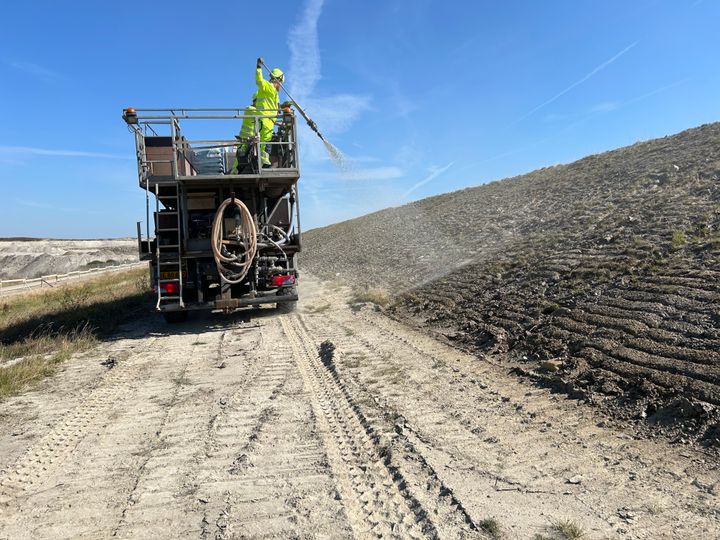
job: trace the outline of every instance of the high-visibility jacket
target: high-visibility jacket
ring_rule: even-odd
[[[279,106],[279,95],[272,83],[264,79],[261,68],[257,68],[256,73],[256,81],[258,89],[255,108],[259,110],[257,114],[265,116],[276,116]],[[266,111],[262,111],[262,109],[266,109]]]
[[[259,120],[255,118],[250,118],[246,117],[243,120],[239,136],[244,139],[247,139],[256,135],[257,133],[255,126],[257,120],[259,125]],[[244,115],[256,116],[258,113],[255,106],[251,105],[244,110]]]

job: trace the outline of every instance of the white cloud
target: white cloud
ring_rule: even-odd
[[[121,159],[125,160],[134,159],[132,156],[82,151],[69,150],[59,149],[47,149],[34,147],[14,146],[0,146],[0,154],[21,155],[55,156],[62,157],[84,157],[110,159]]]
[[[428,176],[421,181],[415,184],[402,195],[402,199],[406,199],[408,196],[421,187],[430,182],[445,172],[451,167],[453,166],[455,162],[451,162],[446,165],[442,167],[432,167]]]
[[[324,0],[308,0],[305,5],[301,17],[295,26],[291,28],[288,37],[288,44],[290,51],[289,85],[295,98],[301,100],[311,94],[320,78],[321,63],[317,28],[318,20],[321,14]]]
[[[366,96],[347,94],[339,94],[322,98],[305,98],[303,105],[307,111],[312,111],[311,117],[317,124],[323,134],[337,134],[348,130],[364,111],[368,110],[370,105],[370,98]]]
[[[322,12],[323,0],[307,0],[304,6],[300,17],[294,26],[290,29],[288,37],[288,46],[290,50],[290,64],[287,77],[289,89],[292,95],[315,122],[323,134],[336,134],[347,130],[370,105],[370,97],[348,93],[317,97],[315,87],[321,78],[321,59],[318,32],[318,21]],[[311,134],[303,130],[306,135]],[[317,140],[312,142],[317,145]]]

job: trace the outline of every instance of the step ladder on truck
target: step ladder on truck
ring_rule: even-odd
[[[138,223],[138,241],[141,260],[148,260],[157,308],[169,322],[180,322],[192,310],[234,310],[248,306],[275,304],[282,312],[294,309],[298,300],[297,283],[298,279],[297,258],[301,245],[298,192],[299,168],[295,115],[292,110],[247,112],[243,109],[128,109],[123,110],[123,118],[134,135],[138,168],[139,185],[146,194],[146,224],[144,233]],[[269,168],[260,158],[260,142],[257,137],[242,139],[236,136],[244,120],[250,119],[256,123],[273,114],[278,128],[271,141],[262,143],[270,158]]]

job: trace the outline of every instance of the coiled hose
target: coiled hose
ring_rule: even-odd
[[[237,198],[227,198],[218,208],[214,217],[212,227],[211,244],[218,271],[223,282],[231,284],[238,284],[244,279],[250,268],[257,250],[257,232],[253,217],[246,205]],[[241,219],[240,224],[233,235],[245,250],[240,254],[234,255],[223,249],[223,219],[226,209],[232,205],[236,206],[239,210]]]

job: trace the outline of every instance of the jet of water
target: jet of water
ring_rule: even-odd
[[[328,154],[331,159],[341,172],[343,176],[350,178],[352,177],[354,166],[352,160],[330,142],[323,140],[323,143]]]

